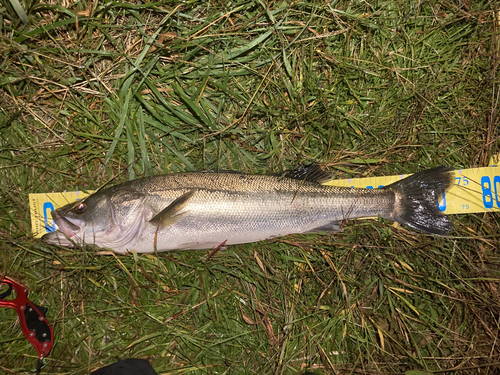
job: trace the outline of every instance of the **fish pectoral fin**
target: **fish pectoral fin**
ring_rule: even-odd
[[[325,232],[330,233],[339,232],[341,231],[340,222],[336,221],[334,221],[312,229],[302,233],[312,233]]]
[[[195,192],[193,188],[177,198],[159,213],[150,220],[149,222],[154,225],[157,226],[159,231],[160,231],[176,222],[184,213],[178,214],[187,204],[189,200]]]

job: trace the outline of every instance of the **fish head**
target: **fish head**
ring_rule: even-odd
[[[147,220],[143,215],[151,215],[145,204],[146,195],[132,190],[110,188],[93,194],[83,200],[68,204],[51,212],[52,217],[59,230],[45,234],[42,238],[46,242],[72,248],[75,244],[92,244],[102,247],[107,247],[119,251],[126,251],[136,239]]]

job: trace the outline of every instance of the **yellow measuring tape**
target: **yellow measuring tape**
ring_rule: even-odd
[[[455,185],[446,193],[438,204],[438,208],[445,214],[456,214],[500,211],[500,169],[498,157],[490,161],[490,167],[455,170]],[[66,204],[82,199],[88,195],[82,192],[66,192],[58,193],[29,194],[30,208],[32,224],[32,230],[35,238],[39,238],[48,232],[54,231],[56,228],[50,214],[51,211]],[[329,181],[325,185],[365,188],[377,188],[385,186],[404,178],[409,175],[397,175],[393,176],[361,178]]]

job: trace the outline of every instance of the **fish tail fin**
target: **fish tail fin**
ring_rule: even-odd
[[[453,227],[448,217],[441,212],[438,207],[438,200],[454,183],[454,177],[453,168],[444,166],[440,166],[416,173],[402,180],[387,186],[384,189],[393,191],[396,199],[394,209],[391,215],[390,219],[410,227],[430,234],[447,235]]]

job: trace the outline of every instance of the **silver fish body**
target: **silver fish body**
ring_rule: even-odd
[[[448,189],[453,183],[453,177],[448,167],[439,167],[420,172],[382,189],[361,189],[327,186],[307,180],[269,175],[251,175],[236,173],[197,172],[163,175],[134,180],[102,190],[86,198],[84,202],[74,202],[51,213],[60,230],[45,235],[43,239],[47,242],[67,246],[78,244],[92,244],[121,253],[132,251],[144,253],[182,249],[206,249],[215,247],[223,243],[227,245],[254,242],[295,233],[326,231],[333,232],[339,230],[339,222],[348,219],[379,216],[396,221],[427,233],[446,234],[452,228],[448,218],[440,213],[436,206],[438,191]]]

